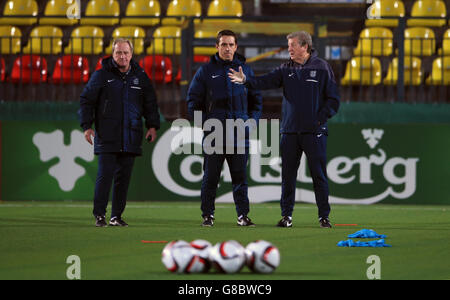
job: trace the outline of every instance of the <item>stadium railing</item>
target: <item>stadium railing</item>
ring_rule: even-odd
[[[287,44],[286,33],[302,29],[312,32],[314,44],[320,55],[328,60],[332,66],[344,101],[379,102],[450,102],[450,87],[448,59],[449,52],[437,50],[450,41],[450,37],[437,33],[434,38],[405,38],[406,24],[411,17],[396,17],[398,25],[393,31],[393,37],[359,37],[355,38],[334,36],[328,36],[323,30],[327,20],[313,17],[300,20],[294,16],[280,17],[267,17],[250,16],[245,18],[245,22],[221,23],[220,19],[231,19],[228,17],[189,17],[180,28],[180,36],[157,36],[148,35],[143,38],[145,51],[135,56],[135,60],[143,66],[156,88],[161,108],[167,119],[172,119],[185,115],[185,105],[184,101],[189,83],[200,64],[196,58],[195,49],[199,47],[213,47],[216,38],[201,38],[194,34],[200,30],[208,30],[226,27],[239,33],[239,51],[251,58],[256,55],[256,60],[250,59],[250,64],[257,74],[264,73],[275,67],[288,58],[287,52],[283,51]],[[106,52],[112,41],[112,35],[106,35],[102,38],[103,44],[102,53],[74,53],[72,48],[65,49],[72,38],[64,36],[61,53],[53,54],[44,53],[42,46],[38,52],[24,53],[24,44],[19,52],[1,54],[5,62],[4,78],[0,83],[1,88],[0,95],[1,101],[78,101],[78,96],[83,87],[84,81],[59,80],[54,82],[53,75],[57,61],[65,56],[79,55],[88,59],[89,75],[95,71],[99,59],[110,54]],[[39,84],[23,80],[23,71],[19,71],[19,80],[12,81],[12,71],[16,58],[37,55],[47,60],[47,71],[42,72],[43,64],[37,65],[38,71],[27,75],[40,77]],[[355,73],[350,73],[346,82],[346,67],[355,58],[369,56],[380,63],[360,64],[359,74],[368,74],[355,79]],[[0,36],[0,53],[7,43],[12,46],[15,36]],[[281,90],[264,93],[265,98],[279,102]],[[375,44],[391,43],[392,51],[379,53]],[[67,78],[76,78],[76,65],[71,65],[65,70],[61,63],[60,71],[72,72]],[[41,43],[51,41],[56,37],[41,36],[31,38],[34,44],[39,38]],[[195,19],[217,19],[215,23],[207,25],[200,22],[194,22]],[[425,55],[427,43],[434,45],[432,55]],[[99,37],[85,36],[83,39],[92,41]],[[150,47],[160,41],[163,48]],[[154,57],[150,66],[146,65],[149,61],[146,56]],[[357,42],[366,43],[366,47],[357,47]],[[407,53],[407,48],[419,50]],[[135,40],[136,36],[130,36],[130,40]],[[152,29],[156,29],[160,24],[156,24]],[[446,25],[450,19],[446,17]],[[164,58],[156,59],[157,55]],[[449,28],[445,26],[440,31]]]

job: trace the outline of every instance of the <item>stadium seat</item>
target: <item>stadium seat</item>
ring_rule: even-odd
[[[133,51],[134,54],[139,55],[144,52],[144,44],[145,32],[143,28],[136,26],[121,26],[114,29],[111,37],[111,41],[109,45],[105,50],[105,53],[112,53],[112,44],[115,39],[120,37],[129,39],[132,42],[134,50]]]
[[[139,65],[144,69],[150,79],[158,83],[170,83],[172,80],[172,72],[173,72],[171,59],[168,57],[160,55],[148,55],[143,58],[139,61]]]
[[[194,55],[193,59],[194,63],[201,64],[208,63],[210,60],[210,56],[208,55]],[[180,82],[181,80],[182,71],[180,67],[179,69],[175,79],[177,81],[175,82]]]
[[[189,17],[191,16],[200,17],[202,11],[201,7],[201,3],[197,0],[173,0],[169,3],[166,14],[167,17],[162,19],[162,25],[174,25],[178,26],[182,24],[185,20],[185,18],[175,17],[170,19],[170,16],[184,16]],[[197,19],[194,21],[199,22],[199,20]]]
[[[110,54],[99,58],[96,64],[96,66],[95,70],[98,70],[102,68],[102,60],[111,56]]]
[[[442,48],[441,47],[438,51],[438,55],[450,55],[450,29],[447,29],[443,35]]]
[[[1,39],[0,46],[0,53],[3,54],[14,54],[20,52],[21,46],[21,35],[22,37],[21,31],[18,27],[14,26],[2,25],[0,27],[0,41]]]
[[[121,25],[126,25],[153,26],[159,23],[159,18],[148,18],[151,17],[159,17],[161,12],[160,5],[159,1],[153,0],[133,0],[128,3],[125,14],[125,17],[121,19]]]
[[[47,81],[47,74],[48,72],[47,67],[47,63],[46,59],[38,55],[24,55],[17,58],[14,62],[13,67],[10,78],[12,83],[41,83]]]
[[[365,56],[361,57],[356,57],[352,58],[349,62],[347,62],[345,74],[341,81],[341,85],[377,85],[381,83],[381,64],[378,58]]]
[[[215,43],[211,44],[211,47],[200,46],[194,47],[194,54],[197,55],[211,55],[215,54],[218,50],[212,45]],[[215,39],[217,35],[217,32],[198,30],[196,30],[195,34],[195,38],[213,38]]]
[[[5,62],[3,58],[1,56],[0,59],[0,80],[1,82],[5,81]]]
[[[446,25],[446,19],[445,21],[446,13],[446,6],[444,1],[438,0],[416,0],[412,7],[411,13],[411,17],[439,17],[445,19],[416,19],[412,18],[407,20],[407,26],[441,27]]]
[[[41,25],[34,28],[31,32],[29,36],[27,45],[23,49],[23,53],[27,54],[31,53],[38,54],[57,54],[61,53],[62,49],[62,42],[63,32],[59,27],[47,25]]]
[[[405,29],[405,34],[404,49],[405,55],[412,56],[430,56],[434,54],[436,50],[436,41],[434,32],[432,29],[423,27],[414,27]]]
[[[80,21],[82,25],[110,26],[117,24],[119,23],[120,8],[119,4],[117,0],[90,0],[86,6],[85,17],[82,17]],[[103,18],[91,18],[96,16],[99,16]],[[88,16],[90,18],[84,18]]]
[[[362,30],[360,34],[357,46],[354,50],[354,56],[388,56],[392,54],[393,50],[393,35],[391,30],[387,28],[379,27],[370,27]]]
[[[66,0],[49,0],[46,5],[44,12],[44,16],[39,19],[39,24],[43,25],[47,25],[68,26],[75,25],[78,21],[76,18],[70,19],[67,16],[67,10],[74,4],[72,4]]]
[[[242,5],[239,0],[214,0],[208,5],[207,16],[210,17],[222,17],[229,16],[238,17],[242,17],[243,13]],[[203,22],[236,22],[238,23],[242,20],[237,18],[227,19],[223,19],[213,19],[209,20],[205,19]]]
[[[420,85],[422,82],[422,63],[420,58],[408,56],[404,58],[404,85]],[[384,85],[396,85],[398,80],[398,59],[396,56],[392,61],[389,66],[387,75],[383,81]]]
[[[101,54],[103,51],[103,40],[104,34],[103,30],[99,27],[95,26],[79,26],[72,31],[68,46],[64,50],[64,54],[79,54],[83,55],[96,54]]]
[[[152,55],[156,54],[167,55],[177,55],[181,54],[181,28],[174,26],[161,26],[156,29],[153,33],[153,38],[150,47],[147,48],[147,54]]]
[[[0,20],[0,24],[13,25],[22,25],[27,26],[35,24],[37,20],[38,10],[38,3],[34,0],[8,0],[5,5],[3,12],[3,16]],[[15,16],[27,16],[25,17],[13,17]]]
[[[61,58],[60,56],[56,62],[53,73],[52,78],[53,83],[65,83],[63,84],[73,83],[78,84],[87,82],[89,78],[89,66],[87,58],[77,55],[65,55]]]
[[[365,27],[394,27],[398,26],[398,20],[396,19],[382,18],[385,17],[405,17],[405,10],[404,3],[399,0],[380,0],[374,2],[368,9],[367,14],[367,18],[365,21]]]
[[[426,83],[429,85],[450,85],[450,56],[445,56],[443,57],[439,57],[434,60],[432,66],[432,71],[429,77],[427,78]]]

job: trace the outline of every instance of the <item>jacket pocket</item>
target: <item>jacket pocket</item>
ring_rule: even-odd
[[[119,120],[113,119],[101,119],[98,123],[98,127],[96,131],[97,135],[98,135],[99,143],[110,143],[120,139],[120,124]]]
[[[142,120],[133,120],[133,118],[130,122],[130,143],[133,145],[141,145],[143,136],[143,124]]]

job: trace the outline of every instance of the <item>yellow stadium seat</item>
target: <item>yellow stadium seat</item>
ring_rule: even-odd
[[[405,10],[404,3],[399,0],[377,0],[367,9],[367,18],[365,22],[365,26],[369,27],[373,26],[378,27],[394,27],[398,26],[398,20],[394,19],[384,18],[385,17],[405,17]]]
[[[166,14],[167,17],[162,20],[162,25],[180,25],[184,22],[185,18],[169,18],[169,16],[173,16],[200,17],[202,11],[201,7],[201,3],[197,0],[173,0],[169,3]],[[199,22],[198,18],[194,21]]]
[[[160,5],[159,1],[155,0],[133,0],[128,3],[125,14],[125,17],[121,19],[121,25],[126,25],[153,26],[159,23],[159,17],[161,12]],[[148,18],[150,17],[156,17],[154,18]]]
[[[139,55],[144,52],[144,44],[145,32],[143,28],[135,26],[120,26],[115,29],[112,34],[112,38],[109,46],[105,49],[105,53],[112,53],[112,46],[114,39],[121,37],[121,38],[125,38],[131,41],[133,45],[133,54]]]
[[[38,10],[38,3],[34,0],[9,0],[5,4],[3,12],[3,16],[0,20],[0,24],[13,25],[31,25],[35,24],[37,20]],[[28,16],[26,17],[13,17],[18,15],[23,16]]]
[[[72,31],[68,46],[64,48],[64,54],[79,54],[83,55],[92,54],[101,54],[103,51],[103,40],[104,34],[103,30],[99,27],[95,26],[79,26]]]
[[[76,18],[70,19],[67,16],[67,11],[73,4],[67,2],[67,0],[49,0],[46,5],[44,13],[44,16],[39,19],[39,24],[44,25],[70,26],[75,24],[79,21]]]
[[[443,35],[442,48],[438,50],[438,55],[450,55],[450,29],[447,29]]]
[[[243,13],[242,5],[239,0],[214,0],[208,5],[207,16],[210,17],[222,17],[229,16],[238,17],[242,17]],[[241,19],[234,18],[230,19],[217,19],[205,20],[202,22],[241,22]]]
[[[208,47],[203,46],[199,47],[194,47],[194,55],[212,55],[216,53],[217,51],[218,50],[214,47]],[[195,38],[216,38],[218,32],[206,31],[200,30],[196,30],[195,34]]]
[[[82,25],[112,26],[119,23],[120,8],[119,4],[117,0],[90,0],[86,7],[85,16],[89,18],[82,17],[80,21]],[[104,18],[92,18],[90,17],[100,16]]]
[[[405,55],[412,56],[430,56],[434,54],[436,50],[436,41],[434,32],[432,29],[423,27],[414,27],[405,29],[405,34],[404,49]]]
[[[437,17],[446,18],[446,6],[444,1],[438,0],[416,0],[413,5],[411,12],[411,17]],[[412,18],[407,20],[407,26],[419,26],[438,27],[446,25],[446,19],[414,19]]]
[[[155,54],[172,55],[177,55],[181,54],[181,28],[174,26],[161,26],[156,29],[153,33],[153,38],[150,47],[147,48],[147,54],[151,55]]]
[[[392,54],[393,50],[393,35],[391,30],[387,28],[379,27],[369,27],[361,31],[358,42],[357,46],[354,50],[354,56],[388,56]]]
[[[377,85],[381,83],[381,64],[378,58],[365,56],[361,57],[353,57],[347,64],[345,74],[341,81],[341,85]]]
[[[61,53],[62,49],[62,42],[63,32],[59,27],[47,25],[41,25],[34,28],[31,32],[29,36],[27,45],[23,49],[23,53],[30,54],[28,53],[39,54],[57,54]]]
[[[432,67],[432,71],[429,77],[427,78],[426,83],[429,85],[450,85],[450,56],[444,56],[442,61],[441,57],[436,58],[433,62]]]
[[[422,63],[420,58],[408,56],[404,58],[404,85],[420,85],[422,82]],[[392,61],[389,66],[387,75],[383,81],[384,85],[396,85],[398,80],[398,59],[396,56]]]
[[[0,28],[0,48],[1,46],[0,53],[3,54],[15,54],[21,51],[21,37],[22,36],[21,31],[18,27],[5,25],[1,25]]]

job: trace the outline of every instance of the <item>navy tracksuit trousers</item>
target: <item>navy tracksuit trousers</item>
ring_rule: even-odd
[[[218,185],[224,161],[226,160],[228,164],[232,181],[233,198],[236,208],[237,216],[249,214],[248,184],[247,181],[247,172],[248,150],[247,148],[246,154],[204,154],[204,158],[203,167],[204,173],[201,188],[201,206],[202,216],[214,215],[216,192]]]
[[[121,217],[126,205],[127,194],[135,158],[135,154],[123,153],[103,153],[98,155],[98,170],[95,188],[94,199],[94,207],[93,212],[94,216],[105,216],[111,188],[113,184],[112,193],[112,206],[111,217]]]
[[[326,168],[326,153],[327,135],[324,133],[284,133],[281,137],[280,147],[282,163],[282,192],[280,204],[281,206],[282,216],[292,216],[295,202],[296,180],[302,153],[303,151],[306,155],[309,169],[312,177],[316,203],[318,208],[318,212],[319,218],[324,217],[328,217],[331,209],[328,200],[329,192]]]

